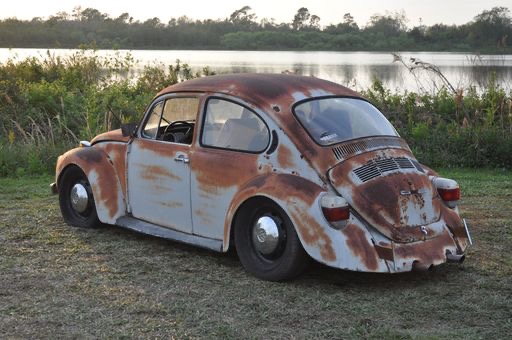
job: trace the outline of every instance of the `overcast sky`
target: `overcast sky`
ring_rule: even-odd
[[[0,19],[15,17],[19,19],[30,19],[34,17],[46,18],[60,11],[71,13],[76,6],[80,6],[84,9],[90,7],[97,9],[103,13],[107,13],[112,17],[116,17],[127,11],[135,20],[144,21],[149,18],[159,17],[162,22],[167,23],[170,18],[175,18],[184,15],[194,19],[215,19],[228,17],[233,11],[246,5],[250,6],[257,15],[259,20],[263,18],[273,18],[278,22],[291,22],[294,15],[300,7],[307,7],[310,13],[318,15],[321,19],[320,23],[324,26],[329,24],[342,22],[344,13],[351,13],[360,27],[366,24],[371,15],[404,10],[409,20],[408,26],[417,26],[421,17],[423,24],[430,25],[437,23],[454,24],[463,24],[473,19],[475,15],[497,6],[504,6],[512,10],[512,0],[350,0],[201,0],[183,0],[179,1],[165,0],[142,1],[138,0],[127,1],[89,0],[2,0],[0,7]]]

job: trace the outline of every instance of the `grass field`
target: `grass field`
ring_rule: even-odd
[[[261,281],[246,274],[235,255],[219,254],[156,238],[141,235],[113,226],[105,226],[94,229],[77,229],[64,224],[58,208],[57,196],[49,196],[50,177],[15,179],[0,179],[0,338],[33,338],[159,337],[192,338],[447,338],[509,338],[512,332],[512,172],[496,170],[442,170],[442,175],[458,179],[463,191],[462,214],[469,221],[475,245],[468,251],[466,262],[461,265],[443,265],[430,272],[389,275],[346,272],[315,264],[301,277],[289,283],[273,283]]]

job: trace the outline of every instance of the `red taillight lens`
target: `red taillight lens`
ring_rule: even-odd
[[[326,219],[331,227],[338,230],[346,226],[350,217],[350,210],[349,206],[347,202],[343,197],[327,194],[322,197],[321,201],[321,205],[322,211]]]
[[[456,208],[458,199],[459,200],[461,196],[459,186],[456,181],[449,179],[438,177],[432,177],[431,179],[432,183],[437,190],[441,198],[449,208]]]
[[[439,194],[443,200],[447,202],[452,201],[457,201],[459,200],[461,196],[460,192],[460,188],[447,189],[443,189],[439,188],[438,189]]]
[[[328,222],[336,222],[346,220],[348,220],[350,216],[350,211],[348,206],[342,206],[344,207],[340,207],[332,208],[322,207],[322,211],[324,215]]]

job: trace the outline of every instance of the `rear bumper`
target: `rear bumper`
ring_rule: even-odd
[[[451,255],[463,255],[463,249],[458,248],[457,243],[448,230],[445,230],[442,234],[434,238],[424,241],[409,243],[393,243],[393,255],[394,259],[393,264],[390,268],[390,272],[405,272],[415,270],[427,270],[435,266],[448,262],[452,262],[450,259]]]
[[[435,266],[445,263],[462,263],[465,258],[465,251],[473,243],[465,220],[462,220],[465,227],[464,229],[465,235],[457,235],[453,233],[446,227],[442,234],[434,238],[423,241],[408,243],[397,243],[391,242],[388,254],[392,255],[386,259],[391,273],[428,270]]]

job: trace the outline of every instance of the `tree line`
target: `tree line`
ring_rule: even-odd
[[[38,17],[28,20],[19,20],[15,18],[0,20],[0,47],[9,48],[75,48],[83,46],[105,49],[220,49],[243,50],[321,50],[344,51],[457,51],[491,53],[512,53],[512,19],[508,7],[497,7],[483,11],[466,24],[456,25],[437,24],[428,26],[422,24],[409,28],[407,24],[408,20],[403,12],[397,12],[373,15],[365,26],[360,27],[349,12],[345,14],[340,23],[322,26],[320,17],[312,13],[305,7],[299,8],[290,22],[277,23],[274,19],[259,19],[249,6],[244,6],[223,19],[194,20],[186,16],[171,19],[166,23],[155,17],[142,22],[134,19],[128,12],[114,18],[93,8],[75,8],[72,13],[60,12],[45,19]]]

